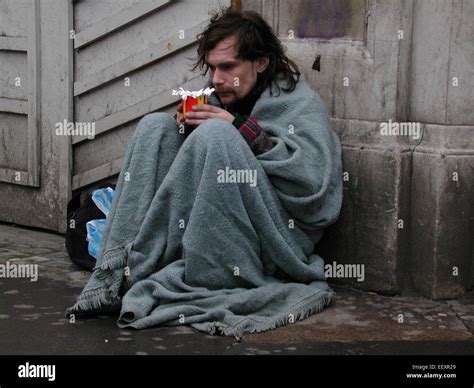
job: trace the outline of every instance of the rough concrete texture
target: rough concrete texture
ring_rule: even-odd
[[[473,246],[474,224],[473,220],[474,198],[473,186],[474,146],[472,133],[473,127],[427,125],[420,125],[420,136],[381,136],[379,123],[356,120],[332,119],[332,123],[341,140],[343,151],[344,191],[343,206],[339,220],[327,230],[317,250],[326,261],[334,261],[347,264],[364,264],[366,276],[362,283],[352,279],[342,279],[342,283],[349,284],[359,289],[379,292],[391,295],[415,289],[424,296],[437,299],[454,298],[463,295],[474,286]]]
[[[397,228],[397,209],[392,205],[397,202],[396,198],[399,194],[393,181],[398,167],[393,155],[375,150],[351,148],[346,148],[344,154],[344,169],[348,174],[349,181],[345,182],[343,207],[339,221],[331,230],[338,231],[333,236],[329,230],[326,236],[334,250],[321,254],[327,261],[351,264],[365,264],[365,280],[358,285],[360,288],[376,290],[392,294],[397,293],[400,289],[396,275],[397,260],[400,255],[397,251],[397,237],[400,232]],[[378,182],[377,187],[371,184],[374,180]],[[353,282],[352,278],[346,281]],[[381,185],[384,189],[380,190]]]
[[[410,108],[411,120],[422,121],[428,123],[455,125],[472,125],[474,121],[474,113],[472,106],[474,91],[472,84],[474,69],[472,65],[474,56],[474,47],[473,42],[474,28],[471,22],[474,12],[474,3],[470,0],[443,1],[424,0],[415,2],[413,21],[413,29],[410,92]]]
[[[410,277],[406,272],[406,263],[409,245],[409,209],[409,181],[411,165],[410,147],[406,144],[398,144],[399,140],[395,137],[386,137],[380,136],[379,124],[374,122],[332,120],[333,126],[340,137],[343,149],[344,192],[343,205],[339,220],[327,230],[320,245],[316,249],[327,262],[335,262],[347,264],[363,264],[365,268],[365,280],[361,282],[351,279],[343,279],[342,282],[363,290],[375,291],[393,295],[405,289]]]
[[[306,8],[304,15],[299,15],[297,6],[285,7],[275,11],[268,21],[281,28],[280,36],[288,50],[290,57],[295,59],[304,76],[322,96],[332,117],[338,118],[377,121],[394,118],[399,114],[405,119],[408,102],[408,89],[411,39],[413,6],[413,0],[396,0],[390,1],[376,0],[362,4],[355,0],[348,0],[335,5],[330,2],[319,2],[318,7],[329,7],[334,12],[334,7],[342,7],[336,11],[342,28],[350,35],[350,39],[336,39],[336,25],[325,39],[308,38],[303,40],[287,38],[287,31],[293,29],[297,33],[306,30],[314,21],[315,13]],[[321,71],[312,70],[312,65],[317,55],[321,56]],[[352,28],[365,31],[363,37],[350,31]],[[272,5],[278,9],[276,1],[265,2],[265,8]],[[358,12],[344,12],[349,5]],[[253,1],[243,2],[245,8],[248,3],[252,3],[252,10],[256,7]],[[403,39],[399,39],[398,31],[403,31]],[[282,13],[288,10],[289,15],[282,17]],[[287,20],[291,20],[291,25],[287,25]]]
[[[454,298],[473,288],[474,264],[472,238],[474,234],[473,215],[473,113],[473,24],[469,22],[474,11],[474,4],[471,0],[441,1],[432,0],[402,1],[378,1],[366,3],[366,40],[329,44],[323,40],[284,39],[290,55],[300,67],[303,75],[325,101],[343,145],[344,171],[349,174],[349,180],[344,182],[344,201],[340,220],[328,230],[319,250],[327,260],[366,265],[366,280],[361,283],[347,279],[343,281],[361,289],[393,294],[414,287],[425,296],[435,298]],[[424,133],[422,141],[402,136],[380,136],[379,123],[387,120],[419,122]],[[320,71],[311,68],[316,55],[320,55]],[[434,131],[430,123],[445,124],[437,127],[435,139],[427,140]],[[459,181],[454,186],[450,173],[459,172]],[[358,22],[348,15],[347,24]],[[403,228],[397,230],[399,220],[403,220]],[[458,276],[453,275],[454,267],[458,268]]]
[[[473,175],[474,157],[474,139],[471,128],[461,127],[427,125],[420,145],[415,149],[413,157],[411,219],[411,259],[410,266],[416,288],[425,295],[435,298],[453,298],[463,294],[474,285],[474,248],[473,244],[474,224],[473,212],[474,206]]]
[[[188,327],[160,327],[142,331],[124,330],[118,328],[115,323],[116,317],[104,315],[77,319],[74,324],[64,317],[65,308],[73,303],[91,273],[79,269],[71,263],[63,245],[63,236],[4,225],[0,225],[0,264],[11,263],[38,264],[39,280],[0,278],[0,354],[138,354],[391,354],[472,354],[474,350],[474,294],[457,300],[435,301],[419,297],[388,297],[338,286],[334,287],[338,295],[334,303],[321,313],[300,322],[263,333],[247,335],[242,338],[231,338],[205,335]]]

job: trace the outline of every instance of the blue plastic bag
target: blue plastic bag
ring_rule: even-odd
[[[92,194],[92,199],[96,205],[104,214],[107,218],[110,212],[112,204],[114,194],[114,190],[109,187],[101,189],[95,190]]]
[[[105,219],[92,220],[86,223],[86,227],[87,231],[88,251],[91,256],[97,259],[99,254],[101,241],[104,234],[108,215],[109,215],[112,205],[114,190],[108,186],[107,188],[95,190],[92,194],[92,199],[98,208],[103,212],[106,217]]]

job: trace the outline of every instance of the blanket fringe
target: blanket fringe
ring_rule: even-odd
[[[68,319],[71,314],[81,315],[90,314],[101,312],[105,313],[119,311],[121,306],[121,299],[117,297],[111,297],[108,293],[105,287],[84,292],[76,303],[71,307],[67,309],[65,314]]]
[[[120,310],[121,306],[121,299],[119,292],[123,277],[124,271],[121,269],[117,269],[113,271],[102,271],[101,268],[97,268],[93,275],[104,285],[100,287],[84,290],[79,297],[78,301],[71,307],[67,309],[65,314],[67,318],[71,314],[76,314],[83,315],[104,312],[106,313]]]
[[[124,247],[119,247],[111,249],[105,252],[103,257],[103,261],[100,267],[103,271],[117,269],[126,267],[127,261],[127,255],[126,251]]]
[[[241,337],[245,333],[257,333],[275,329],[276,328],[289,324],[289,319],[290,315],[294,316],[294,322],[303,320],[316,313],[322,311],[324,307],[330,304],[334,297],[334,292],[320,292],[316,294],[296,305],[295,308],[286,314],[282,314],[264,322],[257,322],[252,329],[245,328],[248,319],[244,319],[238,323],[229,327],[225,327],[217,323],[207,331],[210,335],[215,334],[217,330],[221,334],[227,336],[236,336]]]

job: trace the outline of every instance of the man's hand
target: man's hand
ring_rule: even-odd
[[[186,123],[185,122],[183,110],[183,102],[181,102],[178,106],[176,111],[177,113],[177,121],[178,125]]]
[[[232,114],[225,110],[208,104],[202,104],[193,106],[193,112],[186,112],[186,124],[193,125],[197,126],[203,123],[209,119],[222,119],[232,124],[235,118]]]

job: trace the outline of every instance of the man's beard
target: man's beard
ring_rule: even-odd
[[[257,81],[253,87],[248,94],[243,98],[239,98],[234,92],[235,98],[236,96],[235,100],[227,105],[223,104],[220,98],[218,93],[214,93],[221,106],[225,108],[228,112],[238,112],[247,105],[249,104],[253,107],[254,104],[259,97],[262,93],[264,89],[261,84],[261,80],[257,77]],[[214,88],[216,87],[213,84],[211,79],[208,79],[207,87]]]
[[[226,107],[237,102],[238,101],[240,101],[239,97],[232,91],[226,91],[222,92],[216,92],[217,99],[218,99],[221,105],[222,106]],[[229,96],[233,97],[233,99],[232,101],[228,103],[224,103],[222,102],[223,100],[221,96],[223,94],[225,94],[228,99]]]
[[[254,86],[245,97],[241,98],[239,98],[236,94],[236,96],[235,100],[230,103],[226,105],[224,105],[229,112],[240,112],[247,109],[250,105],[252,108],[254,104],[257,99],[258,99],[259,95],[257,95],[257,85],[254,85]]]

